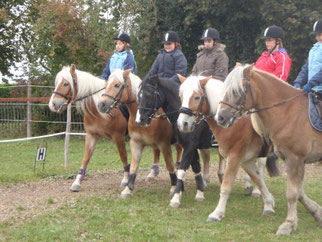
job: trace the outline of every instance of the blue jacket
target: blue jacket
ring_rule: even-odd
[[[136,74],[136,64],[132,50],[131,49],[129,54],[128,55],[127,51],[119,52],[115,52],[110,58],[108,63],[104,69],[101,79],[107,80],[114,69],[121,69],[126,70],[132,68],[133,68],[132,73]]]
[[[304,90],[308,92],[311,91],[312,88],[316,86],[322,85],[322,43],[317,42],[311,49],[309,53],[309,57],[307,62],[302,68],[296,79],[293,83],[295,87],[299,87],[305,85]]]
[[[179,79],[176,74],[180,74],[184,76],[186,75],[187,67],[187,61],[184,55],[181,50],[177,47],[172,51],[170,52],[166,52],[165,49],[162,49],[156,58],[149,72],[150,75],[158,74],[161,76],[159,77],[164,77],[170,80],[180,83]]]

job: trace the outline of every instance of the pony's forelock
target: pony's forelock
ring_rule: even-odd
[[[248,67],[250,65],[245,65],[243,66],[238,66],[236,67],[229,73],[224,82],[224,92],[230,102],[236,95],[237,94],[238,96],[242,96],[245,92],[243,84],[243,75],[244,69]]]

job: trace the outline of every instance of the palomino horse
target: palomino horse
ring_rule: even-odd
[[[233,186],[236,175],[240,166],[241,165],[261,191],[264,203],[264,209],[263,214],[270,214],[274,213],[274,198],[269,192],[264,181],[264,170],[258,168],[256,162],[258,157],[267,155],[269,149],[269,145],[263,141],[261,137],[257,134],[253,128],[249,118],[242,119],[229,129],[225,129],[217,125],[214,119],[219,102],[223,95],[223,82],[214,79],[198,76],[191,76],[187,78],[180,76],[178,77],[182,83],[180,90],[180,97],[182,101],[182,106],[179,112],[178,125],[180,131],[185,132],[193,132],[195,124],[205,119],[212,130],[217,140],[220,154],[227,159],[227,164],[220,190],[220,200],[214,212],[209,215],[208,222],[220,222],[225,215],[227,201]],[[271,176],[279,173],[275,164],[275,160],[270,160],[266,165]],[[265,164],[267,158],[260,158],[260,164]]]
[[[286,220],[280,226],[277,232],[277,235],[289,234],[296,229],[298,220],[297,211],[297,201],[298,199],[313,216],[321,228],[322,226],[322,208],[318,204],[307,197],[304,191],[303,185],[305,166],[306,163],[310,163],[317,162],[322,160],[322,133],[315,130],[311,125],[307,116],[308,112],[308,98],[303,91],[296,89],[272,75],[257,69],[252,66],[238,67],[233,70],[226,79],[225,84],[225,95],[218,109],[216,117],[217,123],[226,128],[232,125],[239,118],[250,113],[258,113],[259,116],[273,143],[275,153],[285,161],[288,181],[287,186],[288,212]]]
[[[167,79],[160,79],[157,74],[151,76],[147,76],[142,83],[141,89],[139,95],[139,104],[138,111],[136,115],[136,122],[143,126],[149,125],[154,119],[156,110],[161,107],[165,111],[168,118],[175,129],[177,130],[176,122],[179,114],[178,111],[181,105],[178,94],[180,84]],[[199,159],[198,147],[202,156],[206,156],[207,160],[209,160],[209,146],[207,137],[212,135],[206,122],[201,122],[192,133],[189,134],[178,132],[179,141],[183,146],[184,150],[180,166],[178,172],[178,180],[174,196],[173,197],[170,202],[170,207],[176,207],[180,206],[180,201],[184,187],[184,176],[185,172],[191,164],[195,176],[197,191],[196,200],[204,200],[204,195],[205,185],[200,172],[201,171]],[[219,169],[220,172],[224,170],[223,169]]]
[[[106,89],[99,102],[98,106],[100,111],[104,113],[108,113],[116,107],[119,103],[123,103],[127,105],[130,115],[128,125],[129,134],[131,138],[130,143],[132,159],[128,184],[121,194],[121,198],[125,198],[131,195],[134,189],[134,184],[144,146],[151,146],[161,151],[165,160],[167,169],[170,175],[171,181],[171,186],[170,194],[173,193],[176,185],[177,179],[173,164],[171,146],[174,141],[174,133],[171,124],[165,119],[157,119],[153,121],[149,127],[142,127],[135,123],[135,117],[137,109],[137,95],[141,81],[139,77],[131,73],[131,69],[124,71],[119,69],[115,69],[110,76],[106,85]],[[177,144],[177,160],[180,160],[182,151],[182,147]]]
[[[71,102],[80,102],[84,113],[84,126],[86,131],[85,146],[85,151],[80,170],[75,180],[70,188],[71,191],[79,191],[81,182],[84,178],[89,161],[94,151],[97,140],[102,137],[113,140],[116,143],[124,169],[124,176],[121,183],[121,187],[125,186],[128,181],[128,175],[130,167],[127,161],[127,154],[125,144],[125,136],[127,128],[127,121],[119,109],[114,109],[110,115],[100,113],[97,108],[97,103],[105,87],[105,81],[88,73],[77,70],[74,64],[69,68],[66,67],[56,75],[55,85],[56,87],[54,92],[51,97],[49,104],[49,108],[54,112],[61,113],[67,106]],[[154,161],[157,165],[159,161],[159,151],[154,149]]]

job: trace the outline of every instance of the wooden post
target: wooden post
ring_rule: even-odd
[[[64,165],[66,169],[68,167],[69,151],[69,142],[70,138],[71,124],[71,103],[70,103],[67,108],[67,117],[66,126],[65,143],[65,161]]]
[[[31,120],[31,105],[30,101],[27,101],[27,137],[31,137],[32,135]],[[31,80],[28,80],[27,83],[27,98],[31,98]]]

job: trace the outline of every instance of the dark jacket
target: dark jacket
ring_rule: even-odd
[[[200,48],[202,49],[197,55],[196,63],[193,67],[192,71],[192,75],[197,75],[208,76],[212,75],[214,79],[220,79],[218,80],[224,81],[228,73],[228,67],[229,59],[225,52],[224,53],[225,45],[219,43],[214,46],[213,47],[208,49],[203,46]]]
[[[158,74],[161,76],[159,77],[164,77],[168,79],[173,81],[180,82],[178,76],[177,78],[177,74],[180,74],[184,76],[186,75],[187,67],[187,61],[184,55],[181,50],[177,47],[172,51],[170,52],[166,52],[165,49],[162,49],[156,58],[149,72],[150,75]]]

